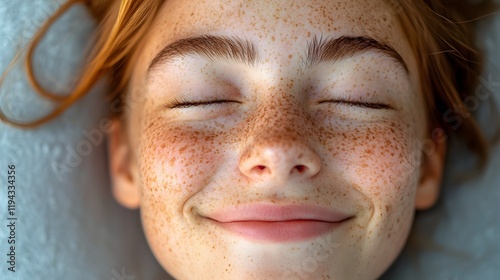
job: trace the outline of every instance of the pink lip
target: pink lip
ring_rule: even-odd
[[[296,241],[307,239],[321,235],[338,227],[346,220],[354,216],[337,211],[317,206],[301,206],[293,205],[281,206],[261,204],[227,208],[206,216],[224,229],[236,234],[252,240],[277,242]]]

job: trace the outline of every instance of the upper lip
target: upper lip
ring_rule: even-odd
[[[338,210],[328,208],[315,205],[281,205],[259,204],[252,204],[248,205],[241,205],[225,208],[203,216],[223,223],[249,221],[284,221],[307,220],[311,220],[325,222],[340,222],[354,216],[342,212]]]

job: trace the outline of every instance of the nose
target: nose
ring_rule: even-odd
[[[320,171],[321,162],[319,157],[315,151],[303,140],[295,136],[294,135],[269,135],[265,137],[256,137],[247,147],[241,157],[239,168],[242,173],[251,179],[256,180],[264,180],[264,179],[283,182],[294,177],[303,179],[312,177]]]

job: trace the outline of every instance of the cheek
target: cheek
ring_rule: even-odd
[[[381,266],[381,251],[385,260],[394,259],[406,241],[413,220],[414,206],[414,196],[419,177],[418,150],[415,141],[418,127],[410,125],[401,118],[399,122],[395,120],[386,123],[368,124],[353,126],[346,126],[342,133],[337,132],[336,141],[330,141],[329,154],[332,158],[332,163],[336,164],[341,176],[354,189],[363,196],[370,206],[366,216],[360,217],[360,227],[355,231],[356,239],[363,242],[357,244],[366,250],[366,263],[373,262],[374,266]]]
[[[140,133],[141,137],[138,159],[142,193],[141,212],[143,227],[150,246],[158,259],[168,266],[173,271],[178,267],[177,263],[190,258],[188,254],[189,250],[179,250],[179,246],[191,243],[185,240],[194,240],[198,238],[195,231],[191,230],[191,226],[185,219],[185,202],[210,182],[220,160],[222,143],[217,136],[199,129],[195,130],[187,125],[169,125],[165,119],[160,117],[147,117],[147,121]]]
[[[140,166],[143,184],[143,195],[148,196],[161,196],[165,194],[178,200],[191,195],[195,192],[199,191],[200,186],[206,185],[211,173],[210,171],[216,167],[217,160],[221,154],[221,143],[216,141],[217,138],[213,134],[205,133],[201,130],[194,130],[187,126],[172,126],[160,118],[151,121],[143,132],[144,138],[140,146]]]
[[[414,140],[417,136],[416,132],[417,128],[402,120],[398,122],[394,120],[372,124],[345,125],[341,133],[337,132],[335,138],[328,147],[328,154],[333,157],[332,161],[340,166],[336,167],[344,174],[344,178],[358,191],[371,200],[376,207],[387,209],[394,207],[406,207],[413,197],[418,177],[418,150]]]

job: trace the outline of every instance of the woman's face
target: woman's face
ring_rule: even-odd
[[[115,196],[129,207],[139,207],[146,236],[156,258],[171,275],[179,279],[374,279],[385,271],[403,247],[412,223],[415,206],[430,204],[428,181],[425,165],[418,164],[421,153],[418,143],[426,137],[426,115],[414,56],[396,19],[395,9],[380,1],[281,1],[249,0],[219,1],[169,0],[162,7],[137,54],[129,92],[129,112],[120,129],[127,136],[115,141],[111,150]]]

